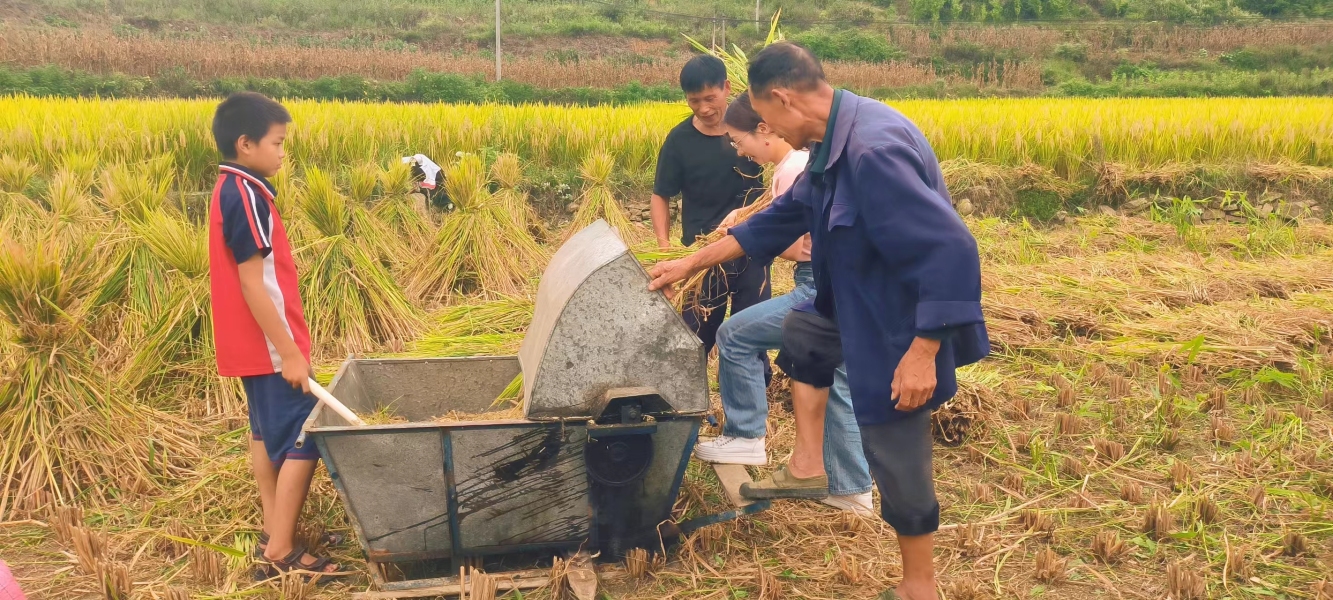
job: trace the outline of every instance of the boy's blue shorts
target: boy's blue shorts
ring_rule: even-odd
[[[247,399],[250,427],[253,439],[264,443],[267,454],[276,467],[286,460],[318,460],[319,456],[313,445],[300,449],[295,448],[295,443],[305,421],[318,402],[313,396],[291,386],[279,373],[268,375],[241,377]]]

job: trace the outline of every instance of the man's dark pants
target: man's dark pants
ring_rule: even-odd
[[[881,517],[902,536],[912,537],[933,533],[938,530],[940,508],[934,491],[930,410],[918,409],[883,424],[859,424],[863,449],[872,477],[881,492]],[[813,313],[793,311],[784,319],[782,347],[776,363],[793,380],[818,388],[827,388],[832,384],[835,369],[844,362],[839,329],[835,322]],[[862,398],[854,397],[854,403]]]
[[[686,322],[704,344],[706,354],[711,352],[715,344],[717,332],[727,315],[728,301],[730,305],[730,314],[736,314],[749,307],[771,298],[770,270],[772,262],[760,264],[754,263],[746,256],[711,269],[705,277],[704,283],[695,304],[686,307],[682,315]],[[771,381],[773,371],[766,352],[760,352],[760,358],[763,362],[765,382]]]

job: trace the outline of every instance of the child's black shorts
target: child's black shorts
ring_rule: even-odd
[[[817,314],[800,311],[790,311],[784,319],[782,327],[782,345],[775,363],[793,380],[819,388],[828,388],[833,384],[835,371],[844,363],[839,329],[836,323]]]
[[[250,428],[254,440],[262,441],[269,457],[276,467],[286,460],[319,460],[318,452],[312,445],[298,450],[294,445],[305,421],[318,402],[313,396],[291,386],[279,373],[241,378],[247,398]]]

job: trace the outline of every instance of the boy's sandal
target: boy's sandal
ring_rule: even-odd
[[[344,535],[335,533],[325,532],[320,537],[319,543],[324,546],[337,546],[342,544],[348,538]],[[263,554],[266,549],[269,542],[269,535],[265,532],[261,530],[253,553],[255,558],[260,560],[264,560]]]
[[[343,573],[343,567],[334,562],[328,557],[317,557],[313,563],[305,564],[301,562],[301,558],[307,553],[307,549],[303,547],[296,547],[290,554],[281,559],[269,560],[268,565],[272,569],[270,576],[283,573],[296,572],[311,576],[336,575]],[[335,568],[329,570],[330,565]]]

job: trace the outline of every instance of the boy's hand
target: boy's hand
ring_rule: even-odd
[[[310,367],[302,354],[298,352],[290,356],[284,356],[282,359],[282,367],[281,376],[294,388],[300,388],[306,393],[310,392],[309,380],[311,376]]]

